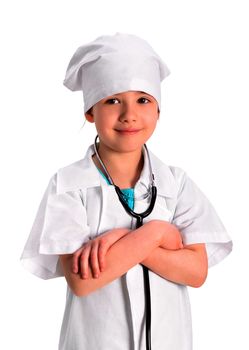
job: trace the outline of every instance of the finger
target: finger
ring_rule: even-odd
[[[80,264],[80,270],[81,278],[83,279],[87,279],[88,277],[89,262],[89,258],[91,247],[88,243],[83,249],[81,254],[80,259],[79,266]]]
[[[100,241],[98,252],[98,259],[99,261],[100,271],[103,272],[105,267],[105,259],[106,253],[108,249],[108,247],[105,243],[101,242]]]
[[[78,249],[73,255],[72,264],[72,272],[77,274],[79,271],[79,258],[82,252],[83,248]]]
[[[90,255],[90,264],[94,278],[98,278],[100,273],[99,267],[98,254],[99,245],[98,241],[93,241],[92,244]]]

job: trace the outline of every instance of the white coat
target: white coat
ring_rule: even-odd
[[[51,178],[40,205],[29,237],[25,246],[21,259],[24,267],[37,276],[46,279],[63,276],[62,270],[58,260],[58,255],[72,253],[91,238],[111,229],[121,227],[134,228],[136,222],[124,210],[118,199],[113,186],[107,184],[98,171],[92,160],[93,146],[90,145],[85,158],[58,170]],[[143,277],[142,266],[138,264],[121,277],[85,297],[76,297],[68,286],[66,303],[58,350],[145,350],[145,325]],[[209,267],[219,262],[232,250],[232,242],[223,225],[209,201],[182,169],[166,165],[150,152],[153,171],[158,192],[156,203],[152,212],[143,222],[155,219],[168,221],[177,226],[181,233],[184,244],[206,243]],[[151,293],[152,323],[152,350],[192,350],[192,341],[191,313],[187,287],[167,280],[149,270]],[[148,198],[143,198],[149,185],[149,173],[148,160],[145,152],[143,172],[135,186],[135,211],[141,212],[148,207]]]

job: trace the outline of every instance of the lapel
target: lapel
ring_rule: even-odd
[[[92,144],[88,149],[84,158],[58,170],[57,175],[57,183],[56,192],[57,194],[69,191],[81,190],[85,197],[88,188],[96,187],[100,187],[101,197],[101,211],[99,227],[99,232],[102,232],[111,227],[125,227],[129,226],[131,222],[131,217],[125,211],[118,199],[114,186],[108,185],[97,169],[92,159],[94,152],[94,148]],[[168,207],[173,207],[173,203],[177,195],[177,186],[176,181],[171,171],[170,167],[165,164],[151,152],[149,151],[153,171],[158,194],[155,208],[148,219],[157,218],[169,218],[169,213],[166,213]],[[143,212],[148,206],[149,198],[143,198],[149,189],[150,183],[150,173],[148,157],[146,151],[144,151],[144,166],[140,178],[136,184],[134,189],[135,199],[135,212]],[[163,210],[160,216],[158,213]]]
[[[91,187],[102,186],[109,187],[98,171],[92,160],[92,156],[94,152],[93,144],[88,149],[84,158],[58,170],[57,175],[57,185],[56,194],[79,189],[86,189]],[[149,150],[153,172],[155,176],[155,183],[157,187],[157,194],[163,196],[170,198],[175,197],[177,188],[175,179],[170,169],[170,167],[165,164],[151,152]],[[149,188],[150,180],[150,175],[147,152],[144,152],[144,166],[139,179],[135,187],[135,196],[139,197],[141,195]]]
[[[91,145],[88,149],[84,158],[73,163],[65,167],[59,169],[57,173],[57,186],[56,190],[57,194],[80,189],[84,190],[88,188],[99,186],[101,185],[102,180],[99,175],[98,171],[92,160],[92,156],[94,152],[93,145]]]

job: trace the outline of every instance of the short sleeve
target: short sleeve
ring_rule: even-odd
[[[30,233],[21,257],[21,261],[24,267],[32,273],[40,278],[47,279],[64,276],[58,260],[60,254],[71,254],[81,247],[85,242],[89,240],[90,233],[90,229],[87,223],[86,211],[80,194],[80,190],[70,191],[63,193],[56,193],[56,187],[57,173],[50,180],[46,190],[43,196],[40,204]]]
[[[172,223],[176,225],[180,231],[182,235],[184,245],[188,245],[198,243],[205,243],[208,257],[208,265],[210,267],[218,263],[230,253],[232,249],[232,241],[214,208],[208,199],[192,180],[191,180],[185,172],[182,177],[182,178],[175,211]]]

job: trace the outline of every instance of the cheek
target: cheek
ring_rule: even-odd
[[[97,131],[99,135],[104,135],[108,133],[112,127],[112,124],[109,118],[104,118],[104,117],[95,120],[95,126]]]
[[[157,121],[153,121],[155,122],[151,124],[150,131],[150,135],[152,135],[154,131],[155,130],[157,125]]]
[[[146,123],[149,128],[155,129],[156,125],[157,125],[158,119],[159,118],[157,114],[153,113],[152,114],[148,114],[146,118]]]
[[[153,135],[151,134],[153,134],[155,130],[157,125],[158,119],[154,119],[152,123],[151,121],[150,128],[150,136],[149,137]]]

